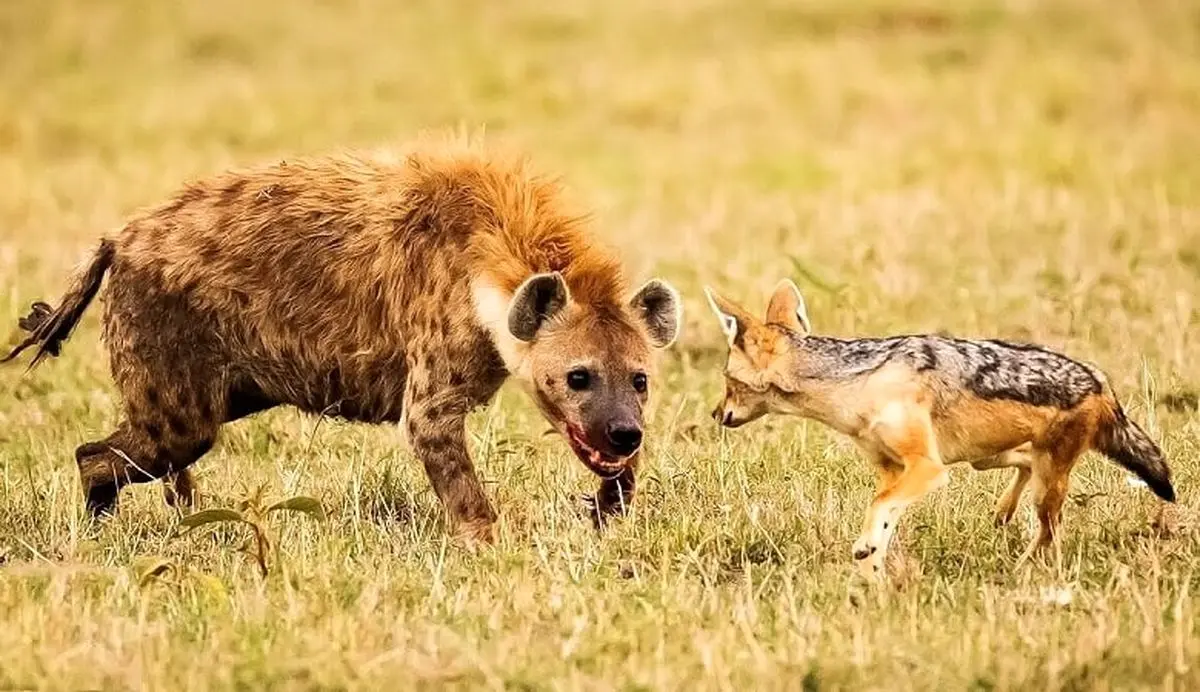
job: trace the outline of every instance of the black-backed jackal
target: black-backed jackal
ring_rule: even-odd
[[[812,335],[804,303],[796,286],[785,279],[771,296],[765,319],[757,319],[737,305],[705,289],[730,344],[725,373],[725,397],[712,414],[724,426],[735,428],[771,412],[795,415],[819,421],[851,437],[877,467],[879,489],[869,508],[862,533],[853,546],[853,556],[866,576],[882,578],[888,546],[904,508],[950,481],[945,464],[966,461],[976,469],[1015,468],[1017,473],[996,507],[997,524],[1009,522],[1030,479],[1041,529],[1022,558],[1055,543],[1072,467],[1085,450],[1094,449],[1140,477],[1158,497],[1174,502],[1175,494],[1161,450],[1124,412],[1100,370],[1041,347],[995,340],[963,340],[929,335],[845,340]]]

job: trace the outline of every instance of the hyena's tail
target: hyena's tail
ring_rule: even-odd
[[[20,329],[31,333],[6,356],[0,359],[0,363],[11,361],[28,348],[37,345],[37,350],[28,368],[32,369],[46,356],[57,356],[60,352],[62,344],[68,337],[99,290],[104,276],[111,265],[115,254],[115,248],[110,240],[104,239],[86,268],[77,278],[73,286],[63,297],[59,309],[53,309],[43,301],[34,303],[29,315],[19,321]]]
[[[1157,496],[1169,502],[1175,502],[1176,496],[1170,478],[1170,471],[1160,447],[1134,422],[1127,417],[1120,405],[1114,399],[1110,415],[1103,417],[1094,439],[1095,449],[1142,479]]]

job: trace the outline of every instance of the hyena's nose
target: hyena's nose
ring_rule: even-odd
[[[635,452],[641,444],[643,434],[641,428],[620,424],[610,424],[607,433],[609,442],[614,452],[621,456],[627,456]]]

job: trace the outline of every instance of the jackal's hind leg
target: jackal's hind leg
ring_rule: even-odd
[[[978,471],[1008,468],[1015,468],[1016,471],[1009,485],[996,504],[994,515],[994,525],[1001,526],[1008,524],[1015,514],[1022,494],[1032,475],[1032,466],[1035,455],[1031,444],[1027,443],[988,458],[971,462],[971,466]]]
[[[1077,418],[1068,418],[1060,423],[1046,441],[1044,453],[1036,454],[1032,466],[1033,497],[1039,524],[1038,533],[1017,562],[1023,562],[1035,553],[1053,548],[1056,564],[1060,559],[1060,529],[1062,508],[1069,490],[1069,475],[1078,459],[1087,448],[1089,429],[1087,421]]]

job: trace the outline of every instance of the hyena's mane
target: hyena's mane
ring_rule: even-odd
[[[576,302],[597,307],[620,306],[628,287],[616,254],[590,236],[590,216],[574,209],[567,201],[561,181],[536,173],[524,157],[469,142],[456,142],[450,145],[426,147],[408,154],[408,164],[422,179],[423,195],[440,216],[442,227],[471,228],[467,254],[474,274],[487,276],[493,285],[509,294],[532,274],[555,271],[562,274]]]

